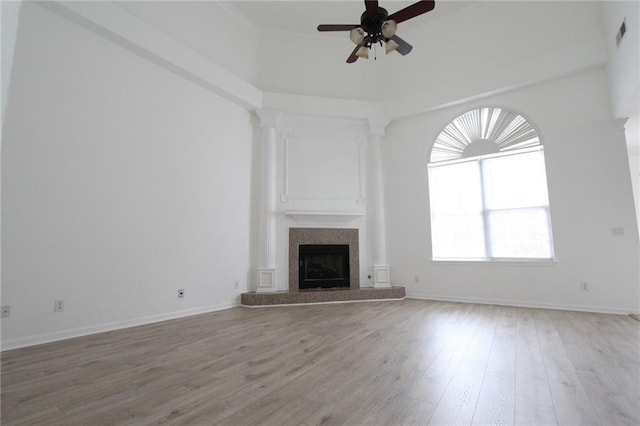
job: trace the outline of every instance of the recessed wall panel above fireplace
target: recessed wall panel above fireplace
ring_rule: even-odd
[[[297,136],[286,134],[284,138],[284,152],[283,183],[280,199],[284,209],[311,210],[364,211],[364,203],[365,177],[364,172],[365,148],[362,138],[350,136]]]

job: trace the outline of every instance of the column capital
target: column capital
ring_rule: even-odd
[[[369,118],[368,121],[370,134],[373,136],[385,136],[385,130],[386,126],[390,123],[390,120],[383,119]]]
[[[619,118],[612,120],[614,127],[622,129],[626,129],[626,125],[629,119],[630,118],[624,117],[626,118]]]
[[[255,112],[258,117],[260,121],[260,128],[272,128],[276,129],[282,116],[282,112],[275,110],[261,109],[257,109]]]

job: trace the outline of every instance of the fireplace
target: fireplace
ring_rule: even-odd
[[[349,253],[349,245],[344,244],[340,245],[336,244],[307,244],[299,246],[299,290],[312,289],[341,288],[350,288]]]
[[[316,289],[360,289],[359,276],[359,229],[325,228],[289,228],[289,292],[295,292]]]

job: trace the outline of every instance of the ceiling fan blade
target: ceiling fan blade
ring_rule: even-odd
[[[327,31],[349,31],[353,29],[358,27],[360,25],[352,24],[344,24],[346,25],[338,24],[321,24],[323,25],[318,25],[317,29],[322,32]]]
[[[397,24],[407,20],[430,11],[434,9],[435,5],[435,0],[422,0],[418,2],[392,14],[388,16],[387,20],[395,20]]]
[[[365,5],[367,14],[370,18],[374,18],[378,16],[378,1],[376,0],[365,0]]]
[[[396,35],[392,35],[389,39],[396,43],[398,46],[395,50],[403,56],[408,54],[413,48],[413,46],[408,43],[407,42]]]
[[[364,45],[362,44],[358,44],[347,59],[346,62],[348,63],[352,63],[356,62],[358,58],[357,53],[359,49]]]

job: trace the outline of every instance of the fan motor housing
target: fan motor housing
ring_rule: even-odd
[[[361,16],[361,26],[368,34],[371,39],[371,42],[374,43],[383,39],[381,32],[382,23],[387,19],[388,15],[387,10],[381,7],[378,7],[378,12],[377,16],[373,17],[370,16],[366,10]]]

